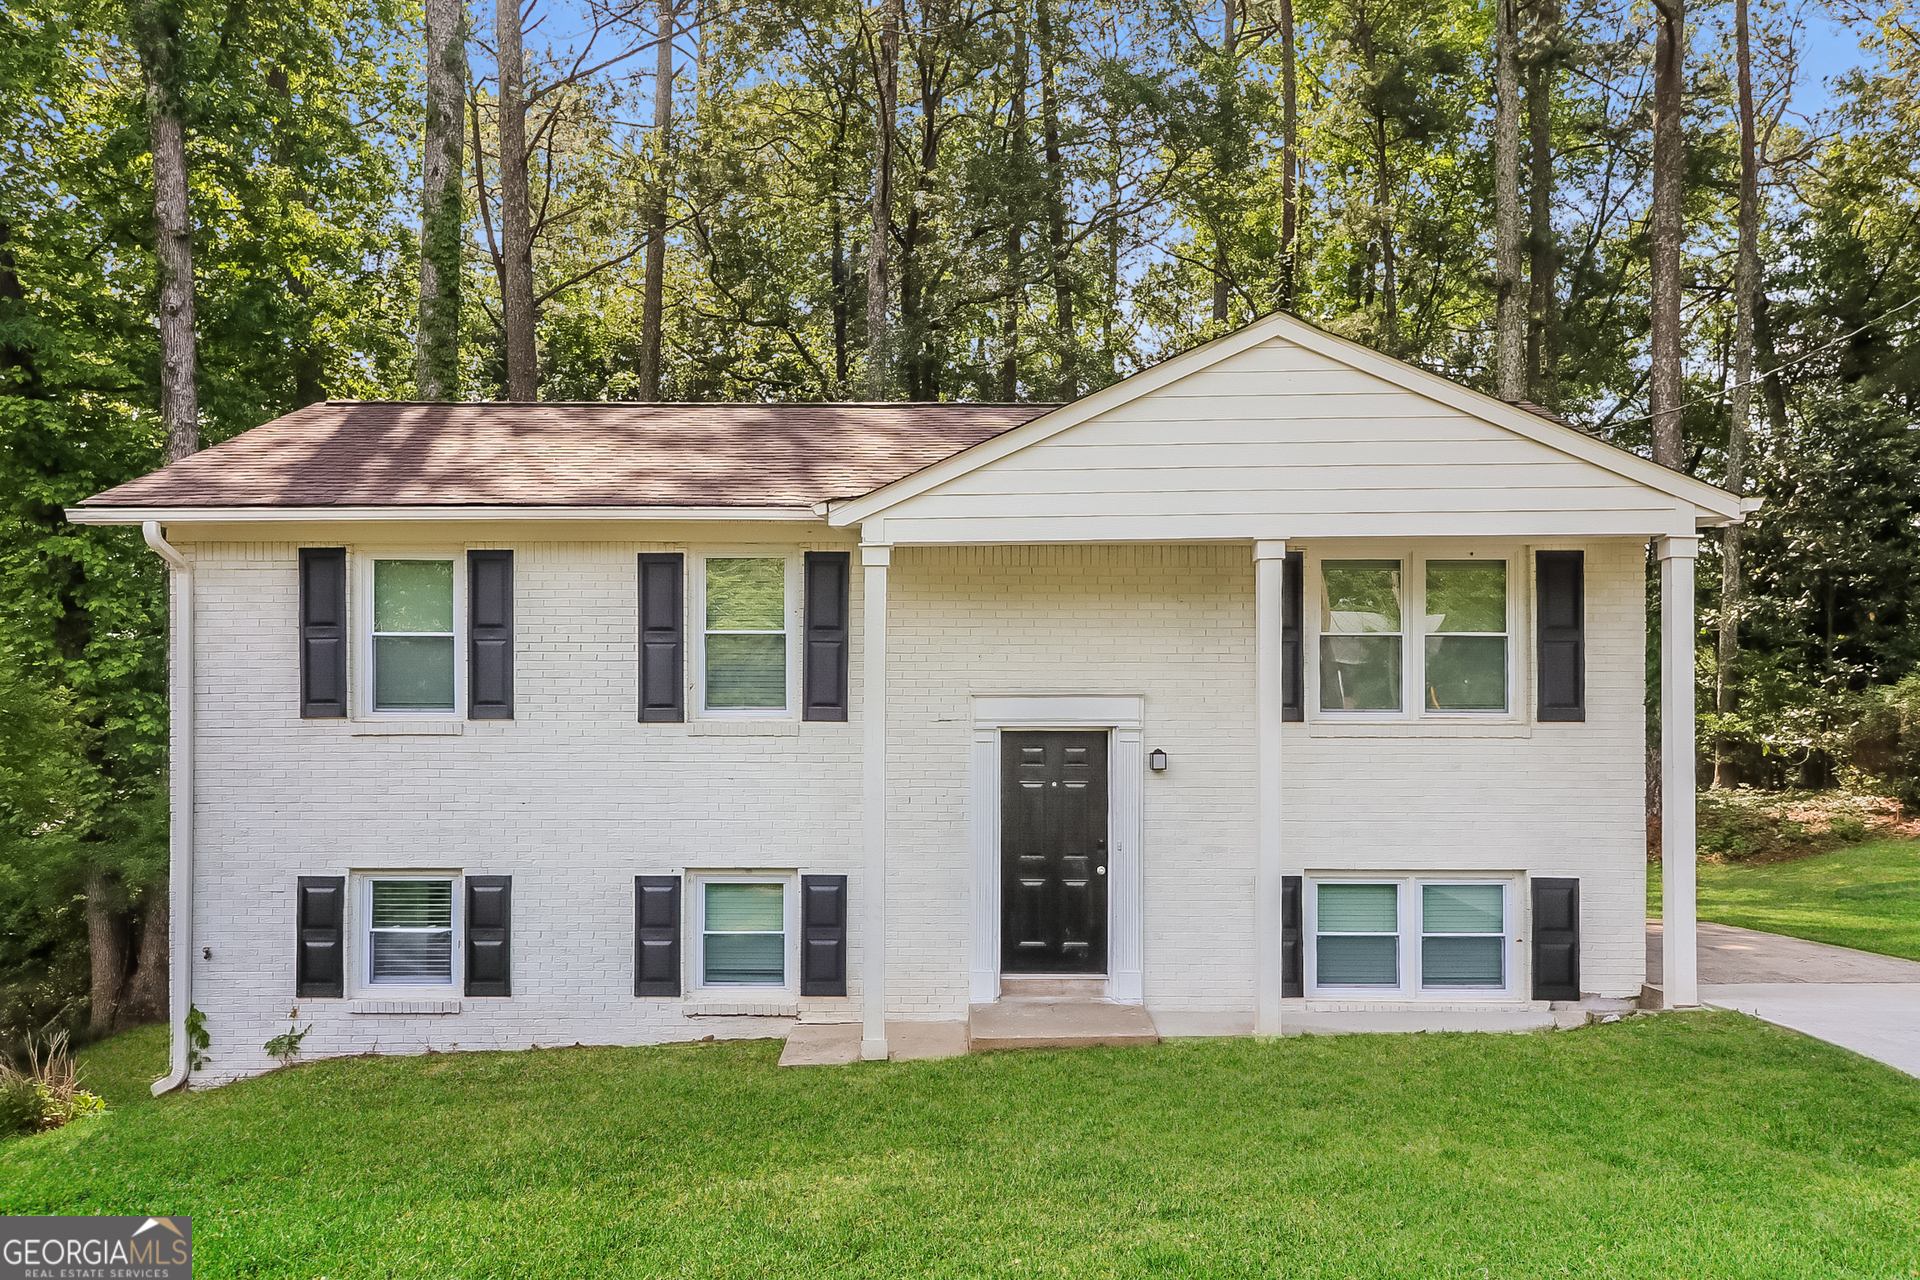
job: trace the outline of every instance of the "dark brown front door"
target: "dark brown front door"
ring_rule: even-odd
[[[1107,962],[1108,736],[1105,732],[1035,731],[1002,733],[1002,968],[1006,973],[1104,974]]]

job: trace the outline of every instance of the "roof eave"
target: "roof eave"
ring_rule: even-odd
[[[485,505],[282,505],[198,506],[158,505],[76,506],[65,509],[69,523],[100,526],[137,525],[153,520],[163,524],[359,522],[550,521],[746,521],[817,522],[822,518],[812,506],[559,506]]]

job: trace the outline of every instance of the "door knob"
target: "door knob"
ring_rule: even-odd
[[[1097,867],[1097,874],[1102,875],[1106,875],[1106,869],[1104,865]]]

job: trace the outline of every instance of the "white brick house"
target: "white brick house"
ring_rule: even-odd
[[[1585,994],[1630,998],[1643,986],[1644,566],[1651,541],[1662,563],[1666,616],[1667,870],[1668,1002],[1691,1004],[1692,570],[1698,530],[1740,520],[1740,498],[1278,315],[1068,406],[315,405],[73,508],[79,523],[138,523],[172,566],[174,1011],[205,1013],[210,1082],[269,1068],[262,1044],[298,1018],[306,1055],[776,1035],[795,1022],[860,1023],[862,1054],[883,1057],[911,1023],[960,1023],[1036,976],[1148,1013],[1163,1033],[1274,1033],[1326,1009],[1526,1011]]]

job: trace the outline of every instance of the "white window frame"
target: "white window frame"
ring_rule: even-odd
[[[799,943],[797,878],[789,872],[715,872],[693,874],[690,919],[683,924],[691,938],[692,988],[704,992],[798,992]],[[778,884],[782,890],[782,916],[784,936],[784,981],[778,984],[707,983],[705,973],[705,896],[707,886],[713,884]]]
[[[1382,874],[1326,872],[1305,876],[1302,908],[1303,976],[1307,998],[1350,1000],[1497,1001],[1516,999],[1520,991],[1522,958],[1519,876],[1498,874]],[[1422,942],[1424,935],[1423,888],[1427,886],[1497,885],[1502,889],[1503,930],[1503,985],[1496,987],[1428,987],[1424,983]],[[1318,888],[1324,884],[1382,884],[1396,885],[1398,933],[1397,982],[1391,986],[1319,984],[1318,978]]]
[[[1304,695],[1310,721],[1324,723],[1522,723],[1528,718],[1522,667],[1531,667],[1530,650],[1521,650],[1531,601],[1530,584],[1523,573],[1527,558],[1523,547],[1447,542],[1379,545],[1334,542],[1309,549],[1302,603],[1303,639],[1310,641],[1310,651],[1303,656]],[[1401,567],[1401,708],[1396,711],[1350,711],[1322,708],[1320,672],[1323,630],[1324,563],[1349,560],[1397,560]],[[1470,634],[1429,632],[1426,627],[1426,574],[1429,561],[1498,561],[1506,564],[1506,707],[1502,710],[1429,709],[1426,705],[1426,641],[1429,635]]]
[[[803,656],[802,607],[804,554],[783,547],[745,546],[712,549],[688,555],[691,581],[685,594],[688,602],[687,628],[694,660],[688,664],[687,706],[694,708],[697,719],[787,721],[798,719],[801,687],[801,664]],[[706,619],[707,561],[728,559],[778,559],[784,562],[786,659],[785,706],[781,708],[708,708],[706,701]]]
[[[464,990],[464,872],[455,870],[370,870],[351,873],[350,880],[353,902],[354,935],[349,954],[356,997],[382,999],[432,998],[443,999]],[[451,884],[451,938],[450,981],[445,984],[407,985],[374,982],[372,975],[372,918],[373,884],[378,881],[410,881],[445,881]]]
[[[353,620],[360,668],[363,673],[358,701],[361,718],[384,720],[443,720],[467,717],[468,649],[467,574],[464,570],[465,551],[394,549],[357,550],[353,552],[356,614]],[[383,560],[436,560],[452,562],[454,667],[453,705],[449,708],[411,709],[386,709],[376,707],[376,677],[374,633],[374,563]]]

